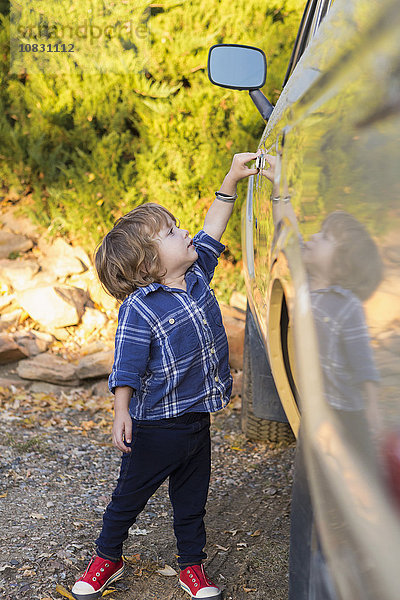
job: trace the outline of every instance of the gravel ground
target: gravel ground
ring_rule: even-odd
[[[112,415],[110,398],[91,397],[85,390],[74,390],[60,397],[0,389],[0,444],[1,448],[0,525],[2,542],[0,553],[0,597],[9,600],[29,599],[47,600],[65,598],[93,552],[93,542],[100,528],[102,515],[118,475],[120,454],[110,443]],[[282,600],[287,599],[289,526],[291,475],[294,447],[275,448],[246,441],[240,430],[240,398],[234,398],[228,408],[212,417],[213,469],[206,518],[208,537],[206,566],[211,577],[224,589],[224,600]],[[152,498],[134,526],[124,549],[127,565],[126,576],[115,584],[115,591],[106,596],[110,600],[183,600],[189,596],[178,587],[176,575],[166,576],[157,572],[167,565],[177,570],[175,541],[172,529],[172,513],[165,483]]]

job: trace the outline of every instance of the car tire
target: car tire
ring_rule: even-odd
[[[294,442],[295,438],[291,428],[289,424],[285,422],[273,421],[257,417],[253,411],[253,402],[251,364],[250,343],[248,337],[248,332],[246,327],[245,334],[243,361],[243,374],[241,416],[241,422],[242,430],[248,439],[252,441],[257,441],[270,442],[283,445],[288,445]]]

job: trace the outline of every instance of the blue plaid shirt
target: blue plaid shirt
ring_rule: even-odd
[[[226,406],[230,398],[232,383],[228,362],[228,344],[219,306],[214,293],[209,285],[218,262],[218,257],[226,247],[201,230],[192,239],[199,258],[185,273],[187,291],[155,283],[137,289],[124,300],[120,307],[115,342],[114,364],[109,379],[109,388],[114,394],[116,386],[129,386],[133,388],[130,410],[131,416],[136,419],[152,419],[169,418],[188,412],[215,412]]]

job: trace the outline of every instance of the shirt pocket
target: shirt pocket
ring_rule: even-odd
[[[193,321],[189,318],[182,320],[172,317],[171,317],[160,326],[160,332],[159,341],[168,357],[171,353],[177,359],[180,357],[192,354],[200,347],[200,341]]]
[[[207,300],[206,307],[206,312],[207,316],[211,318],[214,324],[222,328],[223,324],[221,311],[213,289],[210,288],[210,293]]]

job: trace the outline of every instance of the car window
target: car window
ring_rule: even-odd
[[[285,77],[283,87],[285,86],[290,76],[305,50],[315,35],[322,21],[326,15],[334,1],[335,0],[308,0],[305,8],[298,32],[293,50]]]

